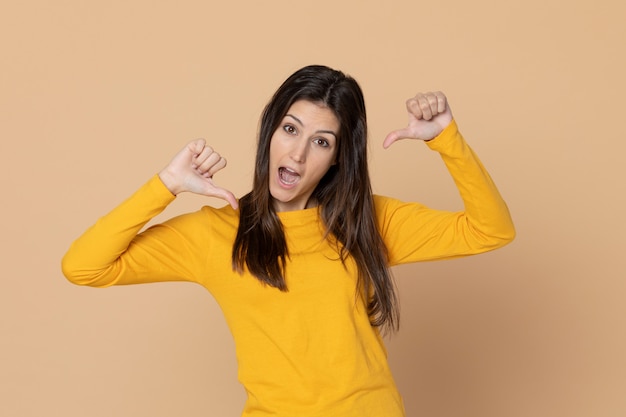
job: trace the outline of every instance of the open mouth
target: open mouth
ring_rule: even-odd
[[[300,179],[300,175],[296,172],[288,168],[284,167],[280,167],[279,170],[279,175],[280,181],[286,185],[292,185],[296,184],[299,180]]]

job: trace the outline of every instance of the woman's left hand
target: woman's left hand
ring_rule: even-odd
[[[445,95],[441,92],[430,92],[426,93],[419,93],[411,99],[407,100],[406,105],[409,116],[409,122],[407,127],[392,132],[388,134],[383,143],[383,147],[387,148],[393,143],[398,140],[405,139],[430,140],[438,136],[453,119],[452,114]]]

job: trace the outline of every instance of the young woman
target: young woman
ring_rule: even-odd
[[[406,128],[390,133],[382,144],[387,147],[400,138],[422,140],[441,155],[457,185],[465,205],[464,212],[435,211],[420,204],[372,195],[368,172],[366,115],[362,91],[354,79],[328,67],[308,66],[294,73],[280,87],[262,113],[252,192],[237,200],[231,192],[218,186],[213,176],[226,166],[226,160],[200,139],[186,145],[160,173],[152,178],[131,197],[101,219],[73,243],[63,260],[63,272],[72,283],[99,287],[174,280],[198,282],[212,293],[223,311],[236,343],[240,380],[249,395],[242,416],[404,417],[404,408],[388,366],[381,330],[398,328],[398,309],[389,267],[398,264],[471,255],[501,247],[513,239],[514,230],[508,209],[481,163],[459,133],[443,93],[418,94],[406,102],[410,121]],[[204,207],[194,213],[182,215],[139,233],[143,226],[184,191],[220,198],[230,203],[222,208]]]

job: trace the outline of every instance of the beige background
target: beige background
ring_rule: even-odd
[[[419,90],[444,89],[463,132],[486,164],[508,202],[518,229],[518,240],[502,250],[472,258],[407,266],[395,270],[401,293],[403,319],[401,332],[389,341],[390,360],[410,416],[449,417],[626,416],[626,289],[624,199],[624,127],[626,8],[621,1],[385,1],[293,1],[256,2],[160,1],[4,1],[0,7],[0,86],[2,285],[0,296],[0,416],[238,416],[245,396],[238,384],[232,340],[214,300],[197,285],[167,284],[97,290],[70,285],[60,274],[59,261],[73,238],[158,171],[186,141],[202,136],[229,159],[229,167],[218,179],[239,196],[250,188],[257,117],[272,92],[289,73],[308,63],[324,63],[355,75],[365,91],[370,121],[374,191],[447,209],[460,208],[458,196],[437,155],[419,143],[400,142],[385,152],[380,145],[387,132],[405,125],[404,100]],[[163,218],[218,201],[183,195],[169,207]]]

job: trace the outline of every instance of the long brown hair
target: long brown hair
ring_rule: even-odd
[[[394,330],[398,327],[399,312],[392,278],[387,263],[386,249],[377,227],[367,161],[367,130],[365,104],[361,89],[355,80],[341,72],[324,66],[313,65],[305,67],[295,72],[281,85],[265,108],[261,117],[252,191],[240,199],[240,222],[232,253],[233,268],[241,272],[246,267],[258,280],[283,291],[287,291],[284,273],[288,250],[282,225],[274,209],[269,191],[269,151],[271,138],[293,102],[304,100],[321,103],[333,111],[340,124],[338,139],[337,161],[320,181],[311,197],[318,202],[321,217],[326,227],[327,233],[337,240],[339,258],[344,262],[350,255],[357,265],[359,288],[368,299],[368,312],[372,325]]]

